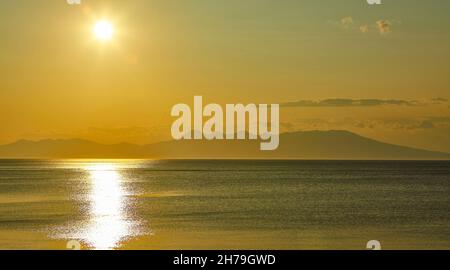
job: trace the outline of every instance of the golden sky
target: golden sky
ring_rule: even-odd
[[[192,104],[194,95],[203,95],[205,102],[230,103],[282,103],[280,121],[284,131],[320,129],[343,129],[388,142],[450,152],[450,17],[450,1],[384,0],[381,6],[368,6],[364,0],[333,1],[207,0],[163,0],[155,1],[83,0],[81,5],[68,5],[65,0],[1,0],[0,8],[0,145],[22,139],[63,138],[83,138],[105,143],[128,142],[143,144],[170,138],[170,108],[180,102]],[[94,36],[92,29],[98,20],[108,20],[115,29],[111,40],[101,41]]]

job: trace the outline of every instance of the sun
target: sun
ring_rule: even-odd
[[[105,41],[110,40],[113,36],[114,32],[114,28],[112,24],[109,22],[105,20],[101,20],[96,22],[93,29],[93,32],[96,38],[97,38],[100,40]]]

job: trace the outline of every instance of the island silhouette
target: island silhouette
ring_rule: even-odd
[[[26,158],[93,158],[142,159],[339,159],[362,160],[450,160],[450,153],[432,151],[397,145],[382,142],[361,136],[348,131],[338,130],[328,131],[303,131],[280,134],[280,145],[277,151],[259,151],[259,141],[238,140],[230,141],[224,140],[198,141],[192,140],[168,141],[144,145],[139,145],[127,143],[113,144],[103,144],[81,139],[48,139],[37,141],[21,140],[11,144],[0,146],[0,158],[15,158],[19,159]]]

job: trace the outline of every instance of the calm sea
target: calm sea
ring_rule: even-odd
[[[0,249],[65,249],[68,241],[73,240],[86,249],[365,249],[368,240],[379,240],[383,249],[450,249],[450,162],[444,161],[157,161],[140,160],[0,160]]]

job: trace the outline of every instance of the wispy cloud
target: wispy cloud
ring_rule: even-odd
[[[434,123],[445,124],[450,124],[450,116],[432,116],[427,118],[429,119],[427,120],[434,122]]]
[[[361,25],[359,28],[360,32],[363,33],[368,33],[370,29],[368,25]]]
[[[431,100],[435,103],[439,104],[444,103],[448,103],[449,101],[448,99],[444,98],[434,98]]]
[[[378,128],[382,129],[401,130],[420,130],[433,129],[437,127],[433,121],[426,119],[418,119],[396,118],[390,119],[383,119],[361,120],[352,122],[353,127],[360,129],[374,129]]]
[[[353,25],[353,18],[349,16],[345,17],[341,19],[341,24],[344,28],[348,29],[349,28]]]
[[[22,138],[37,140],[46,139],[73,139],[71,138],[84,139],[108,144],[123,143],[145,144],[170,139],[170,131],[170,126],[162,125],[161,126],[143,127],[129,126],[131,127],[114,127],[110,128],[96,127],[90,127],[85,129],[68,131],[47,131],[43,132],[38,130],[38,131],[29,132],[21,135]]]
[[[386,34],[391,32],[392,24],[390,21],[386,20],[379,20],[376,22],[377,28],[380,34]]]
[[[414,106],[420,103],[416,101],[403,100],[389,99],[357,99],[337,98],[334,99],[314,100],[298,100],[298,101],[282,103],[281,106],[288,107],[353,107],[376,106],[390,105],[403,106]]]
[[[375,23],[371,22],[365,22],[361,24],[360,24],[350,16],[347,16],[343,18],[338,22],[341,28],[362,33],[367,33],[371,31],[371,29],[381,34],[387,34],[391,32],[392,32],[392,27],[393,23],[391,20],[383,19],[376,20]]]
[[[327,118],[329,119],[312,118],[298,119],[294,121],[281,123],[282,130],[286,131],[309,130],[324,130],[335,129],[358,130],[371,130],[414,131],[437,129],[444,129],[450,127],[450,117],[419,118],[397,118],[373,119],[339,118]]]

